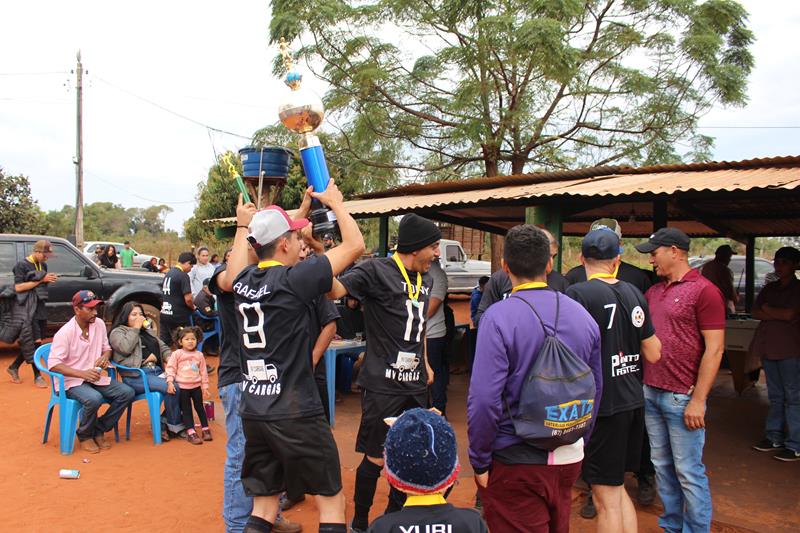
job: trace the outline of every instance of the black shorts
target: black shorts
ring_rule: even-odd
[[[590,484],[613,486],[621,486],[624,481],[625,472],[635,472],[639,470],[644,433],[644,407],[618,413],[612,415],[598,417],[588,445],[585,450],[582,472],[583,479]]]
[[[286,491],[289,499],[297,500],[305,494],[328,496],[336,495],[342,488],[340,464],[338,452],[330,427],[322,414],[310,417],[269,422],[242,418],[243,431],[246,438],[241,477],[245,493],[249,496],[271,496]]]
[[[417,407],[428,408],[428,392],[424,392],[413,394],[386,394],[363,390],[361,399],[362,405],[362,415],[356,442],[356,452],[363,453],[370,457],[383,459],[383,446],[389,427],[383,420],[388,417],[397,417],[405,411]]]

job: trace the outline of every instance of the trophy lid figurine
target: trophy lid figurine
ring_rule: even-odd
[[[324,191],[330,178],[323,150],[318,137],[314,132],[321,126],[324,118],[324,107],[320,98],[308,89],[301,87],[302,75],[293,69],[293,63],[287,42],[282,38],[278,46],[287,72],[284,82],[292,89],[278,106],[279,118],[283,125],[300,136],[300,154],[305,174],[309,183],[317,193]],[[326,233],[339,233],[335,214],[318,201],[313,199],[310,216],[315,237],[319,239]]]

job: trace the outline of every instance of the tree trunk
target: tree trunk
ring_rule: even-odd
[[[501,268],[501,260],[503,256],[504,235],[492,234],[490,238],[491,250],[491,269],[493,273]],[[484,144],[483,149],[486,172],[487,177],[498,176],[498,154],[495,147]]]

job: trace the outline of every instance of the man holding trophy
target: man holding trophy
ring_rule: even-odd
[[[360,257],[364,250],[364,241],[356,222],[344,208],[342,195],[332,180],[327,180],[327,170],[321,148],[313,132],[322,122],[322,103],[304,101],[298,98],[299,75],[290,72],[286,83],[296,83],[289,102],[281,106],[281,121],[303,134],[301,153],[307,177],[312,185],[314,234],[334,231],[337,219],[342,241],[340,245],[319,256],[300,262],[301,230],[310,223],[307,219],[292,219],[278,206],[270,206],[255,213],[247,224],[246,210],[241,205],[242,219],[237,218],[237,238],[229,258],[226,278],[220,281],[221,290],[233,291],[241,340],[242,372],[240,413],[246,441],[241,477],[245,492],[254,498],[252,512],[244,533],[270,533],[279,510],[279,495],[285,491],[289,499],[298,499],[305,494],[315,495],[319,512],[319,532],[346,533],[345,509],[338,450],[324,413],[311,368],[310,305],[314,299],[331,291],[335,277]],[[249,246],[255,251],[259,262],[253,266],[248,260]]]

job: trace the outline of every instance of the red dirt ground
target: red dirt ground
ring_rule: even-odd
[[[50,532],[117,531],[127,532],[224,531],[221,513],[225,434],[220,401],[215,397],[217,421],[211,423],[215,441],[194,447],[179,439],[156,447],[152,442],[146,410],[141,404],[135,406],[131,441],[115,443],[111,450],[92,455],[77,451],[71,456],[59,455],[57,422],[52,430],[48,444],[40,444],[49,390],[33,388],[30,367],[22,368],[23,385],[12,384],[4,372],[0,378],[0,409],[3,429],[0,444],[0,492],[4,505],[2,531]],[[766,404],[764,387],[738,397],[733,393],[728,375],[721,374],[709,405],[706,457],[714,500],[716,522],[712,531],[753,531],[766,532],[800,531],[800,493],[796,487],[800,474],[800,463],[783,464],[748,449],[760,436]],[[361,458],[352,450],[359,421],[359,396],[350,394],[337,404],[334,434],[340,450],[345,494],[348,499],[348,520],[352,515],[352,497],[355,469]],[[449,413],[459,438],[462,472],[450,500],[458,506],[471,506],[475,490],[466,452],[465,404],[467,377],[457,374],[451,380]],[[316,508],[310,499],[286,513],[290,519],[302,523],[309,532],[316,531]],[[576,489],[571,530],[578,532],[595,531],[595,521],[581,519],[577,513],[583,498]],[[657,532],[657,507],[638,510],[640,532]],[[387,485],[381,480],[373,510],[376,517],[385,506]],[[61,468],[80,469],[79,480],[62,480],[57,475]],[[13,348],[0,351],[0,368],[5,369],[17,353]],[[457,322],[463,322],[468,314],[466,301],[455,301]],[[218,360],[211,356],[209,362],[216,367]]]

